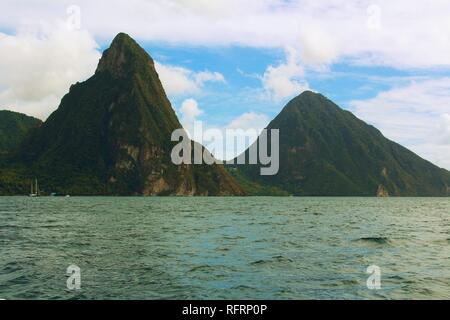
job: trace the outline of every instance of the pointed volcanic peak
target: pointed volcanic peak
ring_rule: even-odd
[[[116,36],[111,45],[103,54],[95,74],[86,81],[72,86],[69,93],[63,98],[59,107],[36,133],[28,138],[22,146],[21,160],[33,169],[33,174],[41,177],[41,184],[56,192],[76,194],[163,195],[229,195],[242,194],[242,190],[222,166],[177,166],[171,163],[170,153],[175,143],[171,141],[172,132],[182,127],[167,97],[151,58],[133,39],[123,32]]]
[[[290,101],[276,118],[269,124],[268,129],[279,129],[280,165],[278,173],[272,176],[260,176],[259,165],[238,166],[241,180],[247,180],[254,183],[271,185],[295,195],[335,196],[450,196],[450,173],[421,158],[402,146],[385,138],[379,130],[359,119],[350,112],[342,109],[330,100],[318,93],[307,91]]]
[[[108,72],[116,77],[127,76],[140,72],[154,72],[156,73],[153,60],[145,50],[139,46],[137,42],[128,35],[124,33],[119,33],[114,39],[111,45],[103,54],[95,73],[98,74],[104,72]]]

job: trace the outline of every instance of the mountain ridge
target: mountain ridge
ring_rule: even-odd
[[[234,174],[241,182],[248,181],[279,188],[295,195],[328,196],[446,196],[450,195],[450,172],[436,166],[400,145],[384,137],[379,130],[361,120],[349,111],[344,110],[322,95],[307,90],[291,100],[269,124],[267,129],[280,129],[280,170],[276,176],[259,176],[259,166],[249,165],[235,167],[239,174]],[[245,153],[248,159],[248,149]]]
[[[24,140],[17,155],[17,160],[22,162],[32,176],[38,176],[42,185],[54,192],[78,195],[244,195],[243,191],[222,166],[190,165],[177,166],[171,163],[170,152],[175,143],[170,140],[173,131],[182,127],[165,93],[151,57],[128,35],[121,33],[114,38],[110,48],[104,51],[95,74],[86,81],[72,85],[68,93],[63,97],[57,110],[50,115],[41,128]]]
[[[78,195],[182,195],[186,196],[263,195],[332,196],[450,196],[450,172],[435,165],[387,138],[376,128],[366,123],[319,93],[307,91],[292,99],[266,128],[280,130],[280,170],[275,176],[260,176],[260,165],[223,166],[219,165],[174,165],[170,159],[171,151],[177,142],[170,141],[172,132],[182,127],[161,83],[152,58],[137,42],[123,32],[113,39],[110,47],[104,51],[94,74],[86,81],[72,85],[57,109],[43,123],[38,120],[8,147],[8,157],[0,157],[0,194],[23,194],[27,192],[30,180],[37,176],[47,192]],[[200,151],[207,152],[202,145]],[[244,154],[248,160],[248,149]]]

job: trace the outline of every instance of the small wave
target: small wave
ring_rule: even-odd
[[[247,239],[243,236],[239,236],[239,235],[234,236],[230,236],[226,235],[228,236],[223,236],[223,239],[228,240],[238,240]]]
[[[289,258],[285,257],[281,255],[276,256],[272,257],[272,260],[276,260],[278,262],[293,262],[293,260]]]
[[[325,283],[321,284],[321,286],[326,287],[331,287],[354,286],[359,285],[359,281],[354,279],[342,279],[334,282],[329,283]]]
[[[268,260],[256,260],[258,261],[254,261],[249,264],[251,265],[256,265],[263,264],[269,262]]]
[[[213,269],[215,268],[209,265],[197,265],[199,266],[195,266],[191,268],[188,272],[194,272],[211,271],[209,270]]]
[[[343,284],[341,285],[358,285],[359,283],[359,281],[354,279],[346,279],[339,281]]]
[[[65,225],[40,225],[42,226],[38,226],[38,228],[49,229],[59,228],[63,228],[67,226]]]
[[[20,284],[28,284],[32,281],[31,280],[28,276],[24,275],[19,275],[21,276],[18,276],[9,280],[8,283],[9,285]]]
[[[200,265],[196,266],[193,266],[190,270],[189,268],[188,273],[193,273],[198,272],[202,273],[206,272],[223,271],[235,271],[235,268],[230,266],[220,265]]]
[[[279,255],[278,256],[274,256],[269,259],[264,260],[262,259],[251,262],[250,265],[271,264],[269,263],[289,263],[293,262],[293,260],[283,256]]]
[[[19,263],[15,262],[9,262],[5,264],[1,270],[0,268],[0,275],[3,274],[7,274],[12,273],[18,271],[22,269]]]
[[[364,237],[357,239],[354,241],[363,242],[377,244],[381,245],[385,245],[390,244],[390,240],[386,237]]]
[[[393,276],[389,276],[388,278],[394,280],[398,280],[402,281],[406,279],[405,278],[399,275],[391,275]]]
[[[0,225],[0,229],[9,229],[7,228],[14,229],[32,229],[33,227],[28,226],[14,225],[8,224],[4,224],[6,225]]]
[[[237,285],[239,286],[235,286],[230,289],[233,290],[248,290],[248,289],[252,290],[255,288],[250,286],[244,285]]]

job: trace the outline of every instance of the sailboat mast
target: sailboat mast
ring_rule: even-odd
[[[37,177],[35,180],[35,190],[37,196],[39,193],[38,184]]]

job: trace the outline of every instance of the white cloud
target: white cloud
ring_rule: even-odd
[[[389,138],[406,146],[416,153],[440,166],[450,169],[450,117],[449,113],[450,99],[450,78],[416,81],[406,86],[396,88],[380,93],[374,98],[366,100],[356,100],[349,103],[354,110],[355,114],[362,119],[376,126]]]
[[[164,87],[168,95],[176,96],[185,95],[196,94],[200,93],[202,88],[206,82],[220,82],[225,83],[225,79],[223,75],[217,72],[212,72],[206,71],[196,72],[182,67],[162,64],[158,62],[155,62],[155,66]]]
[[[195,82],[190,77],[190,71],[184,68],[180,67],[164,65],[157,62],[155,62],[155,67],[158,73],[165,90],[168,95],[179,95],[183,94],[194,93],[198,91],[198,88]]]
[[[201,86],[203,83],[208,82],[220,82],[224,83],[226,82],[224,77],[221,73],[217,72],[202,71],[204,72],[200,72],[196,73],[194,77],[197,84]]]
[[[190,98],[185,100],[184,100],[179,110],[181,116],[180,121],[183,127],[191,138],[193,137],[195,123],[200,120],[197,118],[205,112],[199,108],[198,103],[195,99]]]
[[[343,59],[356,63],[387,65],[402,68],[414,68],[450,66],[450,21],[448,17],[450,2],[446,0],[425,1],[421,0],[283,0],[217,0],[213,1],[199,0],[101,0],[97,1],[79,0],[64,0],[60,1],[44,0],[33,2],[22,0],[2,0],[2,12],[8,13],[0,17],[0,26],[15,29],[20,21],[34,21],[64,19],[67,7],[72,4],[80,5],[82,27],[105,40],[110,39],[120,31],[128,32],[139,40],[161,41],[170,43],[194,45],[238,45],[281,48],[289,46],[297,48],[304,64],[330,63]]]
[[[226,127],[230,129],[241,129],[245,130],[250,129],[254,129],[258,131],[264,129],[270,123],[270,119],[267,115],[259,113],[251,112],[247,112],[232,120]]]
[[[306,64],[317,65],[325,63],[330,63],[338,59],[339,55],[339,42],[335,38],[333,34],[328,32],[319,26],[310,27],[306,25],[303,27],[299,28],[299,39],[301,43],[301,58]]]
[[[187,99],[183,102],[181,107],[180,110],[184,119],[190,120],[194,120],[204,112],[198,107],[198,105],[197,101],[191,98],[192,99]]]
[[[180,109],[181,117],[181,123],[192,139],[203,144],[218,160],[228,160],[236,157],[247,149],[257,139],[259,132],[267,126],[270,120],[268,116],[264,114],[252,112],[245,113],[233,119],[227,124],[223,126],[218,126],[199,119],[197,118],[205,113],[198,107],[198,103],[193,99],[187,99],[182,104]],[[227,130],[232,130],[233,134],[237,134],[235,141],[227,140]],[[217,133],[220,138],[209,140],[212,136],[216,137]]]
[[[25,29],[13,36],[0,33],[0,107],[28,114],[44,119],[57,108],[63,95],[68,92],[70,85],[87,78],[94,73],[100,55],[97,49],[97,44],[87,32],[68,30],[64,24],[58,24],[51,27],[43,25],[37,30],[33,29]]]
[[[58,106],[63,95],[67,93],[72,84],[83,81],[93,75],[100,58],[100,54],[97,43],[88,32],[79,30],[70,30],[64,22],[60,21],[51,24],[43,23],[29,25],[21,28],[16,35],[8,35],[0,32],[0,109],[6,109],[24,113],[45,120]],[[225,82],[224,76],[220,73],[207,71],[195,72],[185,68],[156,63],[156,67],[168,95],[183,95],[200,93],[206,82]]]
[[[308,89],[308,84],[304,78],[304,69],[300,63],[300,59],[295,49],[291,48],[286,48],[286,62],[274,67],[275,66],[269,66],[262,77],[263,87],[273,99],[279,101],[288,97],[300,94],[302,92]]]
[[[450,114],[446,113],[441,115],[441,120],[439,124],[439,135],[438,133],[439,142],[443,145],[450,145]]]
[[[230,160],[235,158],[238,156],[251,146],[256,140],[259,134],[270,122],[270,118],[265,114],[253,112],[247,112],[237,117],[231,121],[221,129],[224,133],[228,129],[236,130],[233,132],[237,134],[235,143],[237,145],[230,144],[230,141],[223,141],[224,148],[221,151],[220,148],[215,148],[216,152],[215,155],[218,159],[225,160]]]

